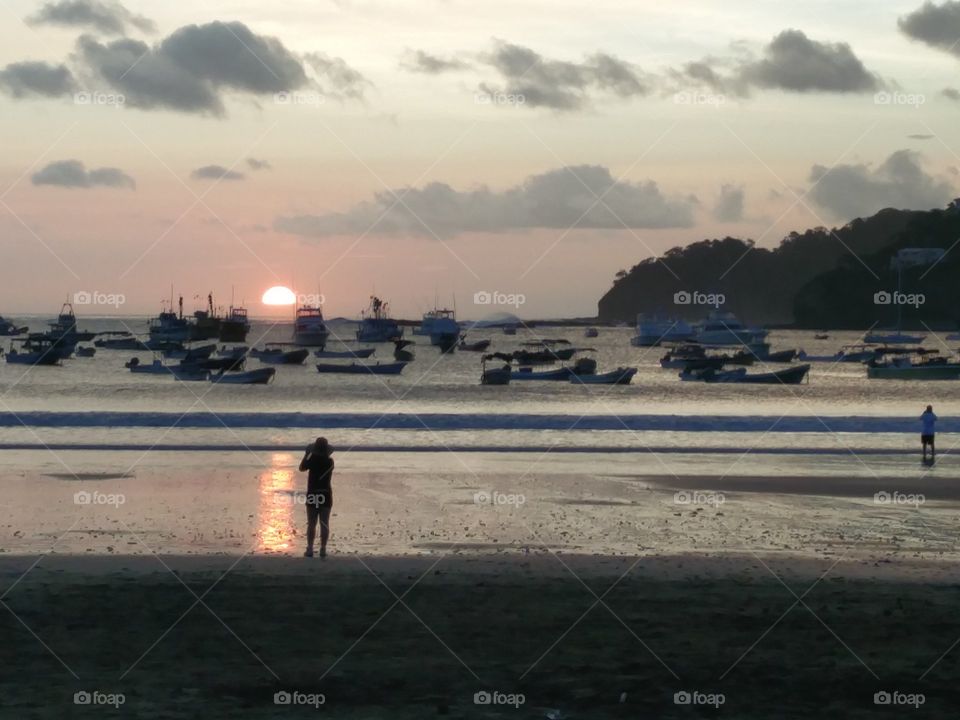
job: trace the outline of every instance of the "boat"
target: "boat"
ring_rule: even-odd
[[[95,356],[96,352],[96,347],[78,347],[75,351],[76,356],[79,357],[90,358]]]
[[[926,336],[922,335],[913,335],[902,333],[897,330],[886,331],[882,330],[865,334],[863,341],[868,344],[918,344],[923,342]]]
[[[829,334],[825,331],[817,333],[814,334],[814,339],[820,340],[824,340],[829,339]]]
[[[179,347],[177,348],[173,347],[163,350],[162,353],[165,359],[177,359],[185,361],[191,361],[209,358],[216,349],[216,345],[210,344],[193,348]]]
[[[460,336],[461,330],[460,326],[456,319],[454,310],[436,308],[423,315],[421,325],[413,330],[413,335],[428,336],[432,345],[448,347],[456,343]]]
[[[146,374],[168,374],[172,372],[172,368],[163,364],[162,360],[158,358],[154,358],[150,365],[142,364],[138,357],[134,357],[123,365],[133,373]]]
[[[183,300],[182,295],[179,299],[179,313],[172,311],[172,300],[170,310],[162,310],[158,316],[150,321],[149,328],[149,339],[154,342],[183,343],[191,340],[191,332],[190,323],[183,316]]]
[[[502,327],[503,334],[508,335],[516,335],[518,329],[516,325],[506,325]]]
[[[522,367],[512,370],[511,380],[524,380],[565,381],[574,376],[595,374],[596,368],[596,361],[591,358],[580,358],[571,366],[565,366],[553,370],[535,371],[530,367]]]
[[[635,347],[649,347],[658,346],[664,343],[680,343],[690,341],[694,337],[694,332],[690,325],[681,319],[663,318],[656,316],[650,316],[641,313],[637,315],[636,324],[636,334],[631,340],[631,345]]]
[[[24,326],[16,326],[10,321],[0,316],[0,336],[7,337],[11,337],[28,333],[28,327]]]
[[[809,355],[804,352],[799,352],[796,357],[805,362],[823,362],[864,363],[879,357],[883,354],[882,348],[863,344],[844,345],[840,351],[832,355],[826,356],[817,356]]]
[[[388,314],[388,303],[375,296],[371,296],[369,308],[361,314],[360,325],[356,333],[357,340],[362,343],[377,342],[390,342],[403,337],[403,330],[394,319],[390,318]]]
[[[293,340],[296,345],[325,347],[329,334],[323,315],[322,310],[319,306],[306,305],[297,308],[294,326],[294,335]]]
[[[415,344],[414,341],[398,339],[394,341],[395,348],[393,353],[394,359],[398,361],[409,362],[414,360],[414,352],[404,349],[411,345]]]
[[[663,369],[706,369],[710,368],[719,369],[724,363],[724,358],[717,356],[707,356],[705,348],[699,345],[685,344],[671,349],[660,359],[659,364]]]
[[[96,333],[77,330],[77,319],[71,303],[64,303],[56,320],[49,323],[49,331],[28,334],[29,339],[34,342],[50,342],[60,354],[62,360],[71,356],[77,344],[94,340]]]
[[[732,313],[726,312],[712,311],[702,323],[695,327],[693,339],[702,345],[723,346],[733,345],[737,346],[746,345],[751,345],[764,342],[768,333],[765,329],[748,327],[742,324]]]
[[[459,346],[458,346],[461,351],[482,352],[486,350],[490,345],[492,341],[488,339],[478,341],[470,343],[466,342],[465,336],[461,338]]]
[[[355,350],[336,351],[318,350],[314,351],[314,356],[320,359],[345,359],[349,358],[364,359],[371,357],[375,353],[375,348],[359,348]]]
[[[305,348],[285,351],[280,347],[269,347],[264,350],[251,349],[249,354],[264,363],[275,364],[302,365],[309,355],[309,350]]]
[[[772,372],[749,374],[745,368],[739,368],[732,370],[719,370],[711,368],[699,370],[686,370],[679,374],[680,379],[686,381],[700,381],[708,383],[732,383],[786,385],[801,383],[809,372],[811,365],[803,364]]]
[[[798,355],[799,351],[795,349],[770,352],[768,351],[763,355],[757,356],[762,362],[771,363],[791,363]]]
[[[216,384],[254,384],[259,385],[268,384],[274,379],[276,372],[275,368],[270,367],[268,368],[258,368],[250,371],[233,373],[228,373],[224,371],[214,374],[210,376],[210,381]]]
[[[5,354],[6,362],[13,364],[25,364],[33,366],[53,366],[61,364],[62,356],[62,349],[56,347],[51,341],[42,339],[22,339],[18,338],[11,341],[11,350]]]
[[[246,358],[245,354],[236,356],[220,357],[193,360],[189,362],[184,361],[180,364],[183,366],[190,366],[199,370],[207,370],[216,372],[229,371],[239,371],[243,369],[245,364]]]
[[[246,346],[241,346],[227,347],[223,346],[214,352],[214,356],[221,358],[233,358],[242,357],[249,353],[250,349]]]
[[[634,375],[636,374],[638,368],[630,367],[620,367],[615,370],[606,373],[594,374],[577,374],[571,375],[569,379],[572,384],[603,384],[626,385],[630,384]]]
[[[179,381],[205,381],[209,380],[211,374],[209,370],[205,370],[192,366],[182,366],[170,367],[169,369],[174,378]]]
[[[589,338],[595,338],[599,336],[599,332],[597,328],[591,327],[587,327],[584,332],[584,337]]]
[[[916,380],[955,380],[960,379],[960,363],[950,362],[945,358],[926,359],[916,363],[908,355],[903,355],[884,360],[873,360],[866,364],[868,379]]]
[[[246,308],[240,307],[235,307],[231,305],[226,316],[221,319],[220,324],[218,338],[220,342],[245,342],[251,326],[248,317],[248,312]]]
[[[512,374],[511,366],[507,363],[498,367],[490,368],[487,367],[487,360],[496,359],[492,356],[483,356],[481,364],[481,385],[508,385],[510,381]]]
[[[94,345],[98,348],[116,350],[145,350],[150,348],[141,340],[132,335],[127,336],[115,337],[95,340]]]
[[[393,363],[375,364],[370,364],[352,363],[348,365],[325,363],[321,363],[316,365],[318,372],[323,373],[358,374],[397,375],[401,373],[408,362],[394,362]]]
[[[193,321],[190,327],[190,339],[193,340],[219,339],[221,320],[215,312],[212,293],[207,293],[207,310],[196,310],[193,314]]]

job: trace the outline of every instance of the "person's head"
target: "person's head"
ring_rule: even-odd
[[[926,410],[926,412],[933,412],[933,410],[932,405],[927,405]]]
[[[318,437],[315,442],[314,448],[314,452],[324,457],[330,457],[332,450],[328,441],[325,437]]]

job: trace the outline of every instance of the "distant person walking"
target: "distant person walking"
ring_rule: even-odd
[[[938,418],[933,411],[932,405],[928,405],[920,418],[922,427],[921,432],[921,437],[923,456],[923,461],[927,463],[927,448],[929,445],[930,451],[930,457],[929,461],[932,465],[935,459],[935,425]]]
[[[326,548],[329,536],[329,522],[333,503],[331,483],[334,463],[331,457],[332,450],[326,438],[320,436],[315,442],[308,446],[299,466],[300,472],[308,472],[306,501],[307,521],[307,546],[304,556],[313,558],[317,524],[320,523],[320,558],[326,558]]]

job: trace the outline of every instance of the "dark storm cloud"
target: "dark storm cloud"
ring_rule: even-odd
[[[53,65],[43,62],[27,62],[10,63],[0,71],[0,90],[17,99],[32,96],[58,97],[70,94],[77,88],[74,79],[66,65]]]
[[[910,38],[960,57],[960,2],[950,1],[937,5],[928,1],[915,11],[899,19],[898,24],[901,31]]]
[[[928,174],[922,167],[919,154],[909,150],[899,150],[890,155],[880,166],[873,168],[864,164],[837,165],[831,169],[818,165],[812,167],[809,180],[817,183],[810,194],[815,203],[831,212],[836,217],[845,220],[867,216],[887,207],[921,210],[944,206],[955,195],[951,184]]]
[[[118,2],[111,0],[60,0],[58,1],[45,3],[37,13],[26,19],[29,24],[40,25],[44,24],[68,27],[81,27],[91,29],[106,34],[124,35],[129,26],[145,32],[156,32],[156,27],[152,20],[131,12]]]
[[[730,184],[723,184],[721,187],[719,197],[713,211],[713,217],[720,222],[737,222],[743,219],[745,194],[744,186],[738,186]]]
[[[468,62],[455,58],[445,58],[428,53],[422,50],[409,50],[399,63],[402,69],[412,72],[435,75],[447,72],[463,70],[470,67]]]
[[[191,172],[191,178],[196,179],[233,180],[242,180],[245,178],[244,174],[219,165],[208,165],[196,169]]]
[[[49,185],[70,188],[90,188],[100,186],[104,187],[136,189],[136,184],[133,178],[117,168],[106,167],[87,170],[82,162],[77,160],[65,160],[51,163],[32,175],[31,182],[35,185]]]
[[[292,234],[313,237],[361,234],[369,230],[376,234],[449,237],[468,232],[500,232],[538,228],[614,229],[688,227],[692,225],[696,199],[688,196],[672,197],[665,195],[654,181],[632,182],[618,180],[603,166],[584,165],[556,169],[528,177],[519,185],[500,191],[483,186],[470,190],[458,190],[445,183],[435,182],[419,188],[400,188],[394,191],[403,201],[397,204],[393,193],[382,192],[342,213],[278,217],[274,229]]]

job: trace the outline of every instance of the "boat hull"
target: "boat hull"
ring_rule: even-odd
[[[392,363],[377,364],[373,365],[353,363],[346,365],[321,363],[316,365],[318,372],[322,373],[347,374],[399,375],[408,362],[396,362]]]
[[[867,367],[867,377],[871,379],[912,380],[960,380],[960,365],[943,365],[945,366],[923,367]]]

